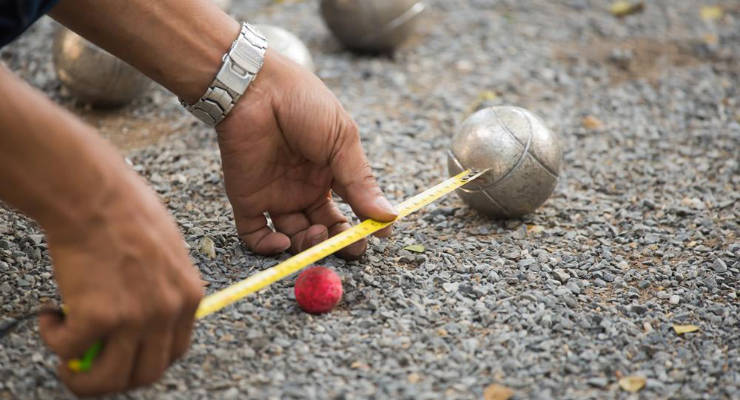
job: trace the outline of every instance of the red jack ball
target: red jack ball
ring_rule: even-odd
[[[328,268],[319,266],[315,266],[304,270],[299,276],[296,281],[294,289],[295,296],[299,306],[303,311],[314,314],[319,314],[328,312],[332,310],[340,300],[343,292],[341,279],[334,271]]]

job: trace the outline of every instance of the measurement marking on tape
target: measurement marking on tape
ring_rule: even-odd
[[[361,223],[314,246],[268,269],[259,272],[243,280],[210,295],[202,300],[196,313],[196,318],[200,319],[215,312],[296,272],[311,264],[324,258],[390,225],[394,222],[383,222],[372,220],[366,220]],[[406,200],[397,206],[398,217],[396,221],[412,213],[484,174],[488,170],[480,171],[466,170],[429,189]]]

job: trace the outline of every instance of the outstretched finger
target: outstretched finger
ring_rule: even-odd
[[[385,197],[378,185],[362,148],[360,138],[355,124],[350,120],[342,125],[330,157],[330,165],[334,178],[334,184],[333,188],[352,208],[356,215],[362,219],[369,218],[381,221],[391,221],[396,218],[397,213]]]

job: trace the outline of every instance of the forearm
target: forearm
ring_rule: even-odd
[[[94,130],[50,101],[46,97],[17,78],[0,64],[0,198],[36,220],[47,230],[51,227],[66,227],[73,231],[95,216],[90,211],[104,206],[119,175],[125,175],[126,165],[114,149],[98,136]]]
[[[237,35],[240,28],[238,23],[222,11],[210,0],[63,0],[52,10],[51,15],[61,23],[131,64],[188,102],[193,103],[203,94],[220,67],[221,58]]]

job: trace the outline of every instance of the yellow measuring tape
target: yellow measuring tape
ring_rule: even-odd
[[[200,303],[195,315],[196,319],[200,319],[224,308],[263,288],[296,272],[311,264],[324,258],[390,225],[394,222],[412,213],[483,175],[487,170],[482,171],[466,170],[423,192],[404,201],[396,207],[398,215],[395,221],[387,222],[381,222],[369,219],[306,250],[276,265],[205,297]],[[68,365],[73,371],[83,372],[91,368],[93,361],[103,346],[98,342],[86,352],[83,358],[69,361]]]
[[[202,300],[196,312],[196,318],[200,319],[221,309],[257,291],[302,269],[307,266],[328,256],[392,224],[394,222],[381,222],[369,219],[306,250],[270,268],[255,274],[245,279],[206,297]],[[396,207],[398,214],[397,220],[410,214],[477,178],[487,171],[476,172],[472,170],[467,170],[403,202]]]

